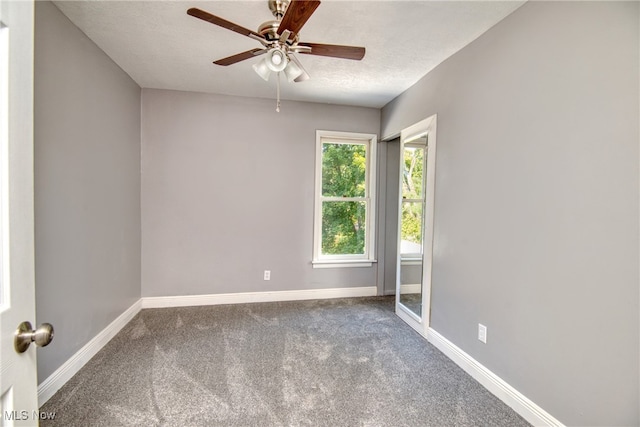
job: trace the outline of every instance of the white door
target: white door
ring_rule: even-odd
[[[0,426],[32,426],[38,423],[36,348],[32,345],[20,355],[14,349],[14,334],[19,324],[24,321],[35,322],[34,268],[33,118],[33,35],[34,5],[32,1],[16,1],[0,0],[0,219],[1,254],[0,261],[0,342],[1,346],[0,367],[0,389],[1,403]]]
[[[430,321],[431,279],[434,220],[436,140],[437,115],[434,115],[401,131],[398,227],[398,240],[396,280],[396,314],[423,336],[427,337]],[[412,168],[416,166],[419,158],[423,169],[414,175],[406,172],[407,153],[413,150],[413,155],[421,154],[412,158]],[[410,191],[405,191],[404,181],[408,179],[418,188]],[[408,229],[415,232],[404,230],[403,221],[417,218]],[[414,235],[417,229],[421,235]]]

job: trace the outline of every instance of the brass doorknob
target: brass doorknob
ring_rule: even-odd
[[[44,323],[34,331],[30,322],[26,321],[21,323],[15,333],[14,340],[14,347],[17,353],[21,353],[25,352],[33,341],[37,347],[43,347],[49,344],[53,340],[54,334],[54,330],[52,325],[48,323]]]

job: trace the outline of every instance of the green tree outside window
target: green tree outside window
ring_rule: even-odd
[[[366,205],[363,201],[353,200],[335,200],[335,198],[359,198],[366,197],[366,178],[367,148],[364,144],[322,143],[322,197],[331,199],[322,201],[322,240],[321,253],[327,255],[350,254],[364,254],[366,241]]]
[[[404,156],[402,180],[402,192],[403,202],[402,206],[401,239],[405,241],[420,244],[422,240],[423,208],[423,195],[424,147],[417,147],[405,146],[403,156]]]

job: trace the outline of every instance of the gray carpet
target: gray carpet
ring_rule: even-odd
[[[42,411],[56,411],[55,421],[42,421],[41,426],[406,426],[528,426],[526,422],[393,314],[393,297],[346,299],[158,309],[144,309],[81,370],[42,407]]]
[[[400,300],[401,304],[407,308],[420,317],[422,316],[422,293],[411,293],[409,294],[402,294]]]

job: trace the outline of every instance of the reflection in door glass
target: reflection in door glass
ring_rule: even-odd
[[[426,136],[422,136],[411,142],[403,144],[401,166],[402,193],[400,219],[400,245],[399,249],[400,263],[399,278],[400,282],[399,293],[399,302],[417,316],[422,317],[423,236],[424,232],[423,227],[424,222],[423,213],[425,206],[425,183],[424,176],[426,169]]]
[[[401,239],[401,245],[400,249],[402,259],[422,259],[423,214],[424,196],[424,166],[425,162],[424,155],[425,148],[421,146],[414,146],[406,145],[404,148],[403,163],[402,186]]]
[[[423,196],[423,188],[424,156],[424,147],[408,146],[404,146],[404,153],[403,184],[402,188],[403,192],[402,197],[408,199],[421,199]]]

